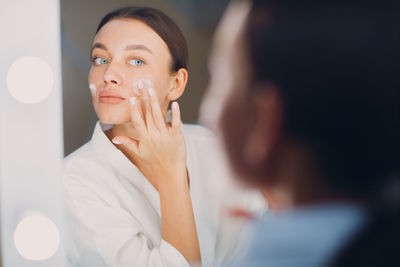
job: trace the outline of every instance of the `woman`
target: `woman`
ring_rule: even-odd
[[[235,258],[230,266],[400,266],[397,243],[400,236],[399,180],[400,170],[399,151],[400,129],[400,74],[399,4],[395,1],[316,1],[254,0],[235,3],[226,15],[217,35],[211,74],[224,75],[224,82],[218,83],[220,79],[213,77],[208,97],[203,105],[203,119],[215,128],[219,125],[233,167],[244,181],[262,190],[265,196],[271,199],[277,211],[255,225],[247,243],[247,253]],[[210,116],[207,111],[216,110],[215,103],[224,104],[219,117],[214,113]],[[229,27],[232,21],[243,26],[236,28]]]
[[[176,100],[183,94],[188,77],[187,66],[187,49],[185,39],[176,24],[162,12],[151,8],[139,8],[129,7],[113,11],[104,17],[97,29],[92,48],[92,65],[89,76],[89,85],[95,110],[100,120],[97,124],[91,141],[75,152],[67,160],[64,181],[66,205],[69,213],[70,228],[77,250],[76,265],[89,266],[188,266],[188,262],[210,265],[215,257],[216,238],[222,200],[218,188],[228,189],[223,179],[227,177],[222,156],[212,135],[202,127],[190,125],[181,125],[179,107],[176,102],[172,102],[172,121],[168,125],[165,120],[169,103]]]

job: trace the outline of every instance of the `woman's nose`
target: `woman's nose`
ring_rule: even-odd
[[[119,70],[117,65],[115,64],[110,64],[107,69],[104,75],[104,82],[107,84],[120,85],[118,86],[122,85],[122,78],[120,74],[120,70]]]

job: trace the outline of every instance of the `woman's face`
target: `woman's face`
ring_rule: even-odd
[[[154,30],[144,23],[138,20],[132,19],[114,19],[105,24],[96,35],[93,42],[92,51],[92,65],[88,79],[91,89],[93,104],[96,112],[100,120],[105,123],[112,124],[118,124],[125,123],[130,121],[130,97],[137,97],[134,90],[134,83],[141,79],[151,80],[157,93],[162,110],[166,112],[169,102],[167,98],[168,92],[171,87],[172,81],[171,67],[172,59],[170,52],[166,44]]]

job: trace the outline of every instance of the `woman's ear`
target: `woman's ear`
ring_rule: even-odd
[[[283,116],[283,110],[281,98],[277,89],[273,86],[266,84],[261,84],[255,87],[257,87],[252,96],[252,101],[254,105],[255,116],[254,125],[249,132],[248,139],[244,148],[244,160],[250,165],[255,165],[262,164],[269,161],[268,160],[272,155],[274,150],[278,144],[282,132]]]
[[[175,73],[171,79],[171,85],[167,95],[167,98],[171,101],[173,101],[179,98],[183,93],[185,89],[187,83],[188,77],[188,73],[186,69],[185,68],[181,68]]]

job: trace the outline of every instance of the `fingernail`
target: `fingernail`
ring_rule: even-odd
[[[175,109],[179,108],[178,107],[178,103],[177,102],[173,102],[172,104],[172,108]]]
[[[113,143],[118,145],[121,144],[122,144],[122,142],[118,140],[116,140],[115,138],[113,139],[112,140]]]
[[[135,105],[136,101],[136,97],[130,97],[130,103],[132,106]]]
[[[153,88],[149,87],[147,89],[150,96],[154,95],[154,91]]]

